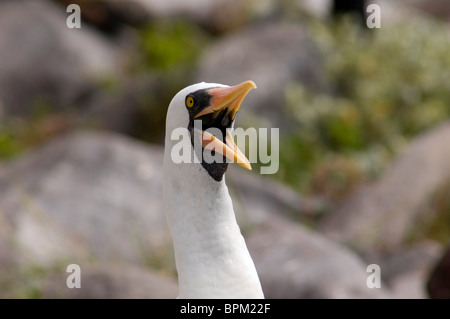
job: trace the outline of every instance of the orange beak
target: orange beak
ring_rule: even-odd
[[[223,87],[211,89],[209,93],[212,97],[210,106],[204,109],[194,117],[197,118],[206,114],[214,113],[219,112],[224,109],[228,109],[231,114],[231,120],[234,120],[236,112],[239,110],[242,102],[245,97],[250,90],[257,87],[253,81],[246,81],[242,83],[235,86],[229,87]]]
[[[210,106],[206,107],[195,116],[195,119],[210,113],[218,113],[225,109],[232,120],[235,119],[236,112],[240,109],[242,101],[251,89],[256,88],[254,81],[246,81],[235,86],[215,88],[208,91],[211,96],[212,96]],[[249,161],[245,155],[241,152],[235,143],[229,129],[227,135],[224,139],[225,143],[211,134],[205,131],[202,132],[202,147],[212,150],[221,154],[230,160],[250,170],[252,169]]]

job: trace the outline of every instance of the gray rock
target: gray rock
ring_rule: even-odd
[[[431,268],[436,264],[443,251],[442,247],[439,243],[431,241],[424,241],[396,249],[389,252],[383,252],[379,261],[380,266],[383,270],[383,279],[389,283],[397,277],[405,273],[413,272],[418,270],[426,273],[430,272]],[[378,263],[378,260],[371,259],[372,262]]]
[[[174,279],[161,274],[155,273],[147,269],[134,266],[108,263],[103,264],[89,265],[80,264],[81,276],[81,288],[77,288],[69,289],[66,284],[67,277],[70,275],[65,269],[59,269],[59,273],[55,271],[42,280],[39,286],[41,298],[59,298],[82,299],[128,299],[145,298],[147,299],[176,298],[178,294],[178,286]]]
[[[16,263],[16,257],[13,250],[10,239],[12,235],[12,228],[6,220],[0,210],[0,277],[2,277],[5,272],[9,271]]]
[[[390,251],[366,252],[362,254],[365,261],[370,264],[374,263],[380,266],[382,280],[386,283],[392,293],[393,298],[410,299],[421,299],[428,298],[428,294],[426,290],[426,284],[430,273],[438,260],[442,254],[442,245],[428,240],[393,249]]]
[[[318,52],[308,34],[304,24],[275,23],[254,26],[223,38],[208,48],[200,59],[198,72],[195,78],[199,83],[201,81],[234,85],[247,80],[253,80],[258,87],[258,91],[252,92],[246,97],[237,120],[237,127],[242,123],[254,123],[253,119],[257,114],[264,127],[279,127],[285,130],[289,122],[289,116],[283,113],[282,107],[286,85],[292,82],[299,82],[313,89],[324,89],[322,67]]]
[[[402,274],[396,277],[391,281],[389,285],[393,298],[400,299],[428,299],[428,295],[425,288],[425,285],[427,277],[427,273],[421,270],[417,270]]]
[[[384,288],[367,288],[366,281],[370,274],[366,272],[367,265],[362,262],[356,255],[346,248],[325,238],[318,234],[298,225],[294,225],[276,217],[272,217],[265,222],[248,237],[247,242],[260,277],[266,298],[389,298],[389,292]]]
[[[94,259],[109,260],[120,260],[139,263],[150,262],[159,251],[169,243],[169,237],[164,217],[161,210],[161,177],[162,153],[161,148],[148,146],[116,135],[96,133],[76,133],[56,140],[27,155],[0,173],[0,188],[2,196],[0,203],[0,209],[14,229],[14,239],[30,261],[42,264],[50,264],[63,257],[91,255]]]
[[[274,215],[281,216],[289,220],[312,220],[318,218],[324,209],[325,203],[318,199],[302,197],[292,189],[285,185],[275,180],[263,175],[259,175],[258,172],[248,172],[236,165],[230,165],[226,175],[226,179],[230,194],[233,200],[234,209],[241,227],[254,227]]]
[[[118,50],[113,44],[108,42],[85,25],[80,29],[69,29],[66,25],[67,13],[60,7],[47,0],[37,1],[19,0],[21,1],[1,1],[0,6],[0,104],[3,109],[3,116],[9,115],[28,115],[38,111],[39,107],[44,107],[54,109],[72,106],[89,95],[93,87],[91,77],[102,74],[116,72],[118,65]]]
[[[86,125],[90,127],[96,127],[130,136],[137,136],[144,137],[145,140],[160,144],[164,143],[166,114],[167,108],[172,98],[180,89],[180,85],[177,85],[172,78],[158,77],[148,74],[143,75],[136,75],[131,78],[123,80],[119,89],[114,92],[99,92],[92,97],[85,105],[87,111],[81,112],[80,119],[81,125]]]
[[[144,10],[143,6],[135,1],[129,0],[128,1],[100,0],[93,1],[89,0],[78,0],[76,4],[80,6],[82,20],[111,35],[119,33],[126,27],[138,27],[143,25],[148,22],[150,18],[148,13]],[[54,2],[58,3],[65,9],[71,4],[75,2],[71,0],[51,0]]]
[[[152,16],[160,18],[174,18],[181,17],[185,19],[189,19],[199,24],[216,33],[220,33],[235,29],[249,21],[251,17],[252,9],[252,1],[232,0],[193,0],[189,1],[177,0],[168,0],[164,1],[152,0],[132,0],[139,4]]]
[[[405,6],[412,7],[431,15],[437,17],[446,21],[450,23],[450,6],[447,0],[403,0],[399,2]]]
[[[319,234],[300,225],[298,221],[310,221],[318,217],[324,208],[324,203],[316,199],[304,198],[288,187],[266,177],[259,176],[257,170],[250,173],[237,166],[231,165],[227,173],[226,180],[233,201],[233,205],[241,230],[246,238],[249,250],[254,260],[267,298],[371,298],[390,297],[386,289],[375,291],[367,288],[366,281],[368,274],[365,270],[368,264],[364,264],[358,256],[343,246],[331,242]]]
[[[329,18],[332,7],[332,1],[330,0],[299,0],[294,2],[294,3],[307,13],[313,17],[320,19],[324,19]]]
[[[407,234],[415,227],[415,223],[425,210],[423,209],[429,200],[431,195],[450,181],[450,149],[447,144],[450,139],[450,121],[417,138],[393,163],[379,180],[358,190],[341,204],[324,219],[320,227],[323,232],[332,239],[339,240],[359,249],[394,246],[401,244]],[[432,218],[428,214],[426,218]]]

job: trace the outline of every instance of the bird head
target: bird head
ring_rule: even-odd
[[[251,171],[251,166],[248,160],[235,144],[231,131],[233,127],[236,115],[241,106],[242,101],[250,90],[257,87],[253,81],[246,81],[234,86],[227,86],[222,84],[208,83],[199,83],[189,86],[178,92],[172,100],[169,106],[166,123],[166,128],[167,132],[179,127],[186,127],[190,133],[192,145],[193,149],[196,137],[201,146],[201,154],[196,153],[198,158],[201,158],[201,165],[215,181],[221,181],[230,161],[235,162]],[[222,156],[220,161],[205,161],[204,157],[199,155],[203,155],[205,149],[209,149],[213,154],[218,153]],[[215,134],[210,132],[219,132],[222,134]]]

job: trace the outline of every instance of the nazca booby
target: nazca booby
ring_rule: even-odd
[[[173,240],[179,285],[179,298],[264,298],[260,282],[255,267],[237,223],[231,200],[224,177],[228,164],[224,156],[222,163],[219,161],[208,164],[203,157],[200,162],[184,163],[175,163],[171,157],[171,149],[178,141],[172,140],[171,136],[174,129],[187,128],[190,134],[192,150],[194,153],[194,140],[198,135],[202,148],[214,146],[216,151],[246,168],[251,169],[250,163],[236,146],[231,135],[226,129],[233,127],[236,113],[239,109],[242,101],[249,91],[257,86],[251,80],[234,86],[212,83],[198,83],[184,88],[173,97],[167,112],[163,177],[163,200],[166,217]],[[224,138],[212,136],[204,131],[211,127],[220,129]],[[195,134],[194,120],[202,120],[200,134]]]

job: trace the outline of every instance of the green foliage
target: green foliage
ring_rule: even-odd
[[[4,127],[0,127],[0,159],[8,159],[14,157],[15,155],[20,153],[21,149],[21,147],[17,142],[13,133]]]
[[[416,21],[411,25],[402,25],[368,34],[358,34],[354,25],[344,22],[336,28],[334,36],[337,41],[327,62],[329,69],[341,96],[353,101],[359,109],[368,130],[367,138],[369,143],[374,143],[380,140],[389,146],[391,135],[396,134],[411,137],[436,124],[450,115],[450,54],[448,50],[450,39],[444,27],[430,22]]]
[[[385,167],[391,157],[403,147],[409,139],[447,119],[450,114],[450,40],[445,26],[426,20],[416,21],[408,25],[399,25],[394,28],[375,30],[361,30],[361,26],[346,19],[332,25],[316,25],[311,32],[323,54],[328,78],[335,89],[332,95],[307,91],[302,85],[294,83],[286,88],[286,111],[293,115],[297,127],[292,136],[282,138],[280,149],[280,177],[306,193],[318,193],[336,198],[345,195],[337,188],[330,193],[325,185],[345,185],[350,190],[354,184],[361,180],[373,178]]]
[[[17,156],[28,147],[37,143],[46,132],[45,131],[47,125],[40,125],[43,123],[52,115],[52,109],[54,109],[48,100],[37,96],[30,105],[30,118],[10,117],[5,117],[5,119],[0,119],[0,161],[12,159]]]
[[[2,121],[0,125],[0,161],[10,160],[18,156],[26,149],[37,145],[48,139],[65,131],[70,127],[70,116],[62,113],[42,114],[35,113],[37,114],[29,118],[8,118]]]
[[[19,133],[18,128],[10,124],[2,123],[0,126],[0,161],[13,158],[20,153],[23,149],[23,145],[18,141],[18,137]]]
[[[143,67],[157,70],[165,70],[176,67],[182,67],[191,64],[195,62],[203,47],[207,42],[207,38],[203,32],[192,24],[179,20],[181,21],[157,21],[150,24],[141,31],[141,51],[143,55],[142,61]]]
[[[49,274],[49,270],[37,265],[30,265],[32,266],[21,267],[17,267],[6,272],[0,271],[0,285],[2,288],[0,292],[0,298],[8,298],[31,299],[39,299],[43,297],[41,287],[43,281]]]

